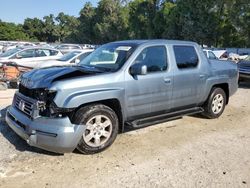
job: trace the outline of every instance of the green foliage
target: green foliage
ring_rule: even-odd
[[[40,19],[36,18],[32,19],[30,18],[26,18],[24,22],[23,27],[24,32],[28,35],[31,40],[33,40],[38,41],[43,39],[42,36],[42,32],[41,32],[43,27],[43,23]]]
[[[0,21],[0,40],[29,40],[29,37],[24,33],[21,25],[17,25],[13,23],[8,23]]]
[[[92,43],[96,41],[95,37],[94,28],[96,12],[96,8],[93,7],[91,3],[86,3],[83,8],[80,12],[80,16],[78,19],[80,23],[78,27],[76,29],[76,36],[74,37],[76,42],[81,43]]]
[[[127,38],[126,36],[127,32],[126,32],[128,25],[127,27],[126,21],[123,16],[122,8],[120,2],[117,0],[103,0],[101,1],[100,1],[98,6],[96,10],[96,18],[95,20],[96,22],[94,26],[94,32],[97,39],[98,39],[100,35],[102,37],[97,42],[104,43],[111,41],[114,41]]]
[[[200,45],[205,44],[209,46],[226,47],[250,47],[250,1],[242,0],[205,0],[201,1],[197,0],[100,0],[97,7],[93,7],[91,3],[86,3],[81,10],[78,18],[61,13],[56,16],[52,15],[46,16],[41,20],[37,18],[27,18],[22,25],[17,25],[10,23],[0,22],[0,40],[32,40],[52,42],[56,41],[61,42],[92,43],[101,44],[112,41],[128,39],[145,39],[160,38],[186,40],[197,41]]]
[[[56,26],[57,37],[58,35],[58,40],[59,42],[64,41],[69,41],[72,40],[68,38],[68,36],[73,35],[75,35],[76,31],[76,29],[79,25],[80,23],[78,19],[73,16],[66,15],[62,12],[58,14],[58,15],[55,19],[58,23],[57,28]]]

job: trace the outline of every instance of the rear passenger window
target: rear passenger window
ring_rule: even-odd
[[[50,50],[50,56],[54,56],[58,54],[58,51],[52,50]]]
[[[176,62],[179,69],[192,68],[197,67],[199,61],[198,56],[194,47],[192,46],[173,46],[174,50]]]
[[[165,46],[155,46],[153,47],[149,47],[144,49],[138,56],[135,61],[137,63],[141,63],[147,66],[148,73],[149,72],[165,71],[167,68],[167,54]]]

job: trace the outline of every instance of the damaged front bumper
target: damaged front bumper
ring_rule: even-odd
[[[85,130],[85,125],[76,125],[71,123],[68,117],[49,118],[45,117],[39,117],[32,119],[28,117],[13,106],[11,106],[7,111],[6,117],[6,121],[10,128],[16,132],[20,137],[27,141],[28,144],[42,149],[58,153],[64,153],[71,152],[75,149],[83,134]]]

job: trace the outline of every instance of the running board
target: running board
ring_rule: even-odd
[[[177,112],[172,112],[164,114],[154,116],[140,119],[135,120],[131,122],[128,122],[128,124],[132,126],[134,128],[140,128],[148,126],[155,124],[162,123],[171,120],[177,119],[182,117],[183,116],[187,115],[191,115],[203,112],[204,110],[203,108],[199,107],[194,107],[196,108],[192,108],[183,110],[175,111]]]

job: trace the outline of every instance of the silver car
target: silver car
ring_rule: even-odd
[[[59,50],[64,54],[68,53],[75,50],[79,50],[83,49],[80,45],[74,44],[61,44],[55,47],[55,48]]]
[[[41,68],[53,66],[63,66],[76,64],[83,60],[83,59],[95,50],[91,49],[86,49],[84,50],[78,50],[70,52],[66,54],[59,58],[60,59],[46,61],[40,64],[37,68]]]
[[[42,47],[20,47],[18,48],[12,49],[7,51],[4,53],[0,54],[0,63],[5,62],[13,62],[17,64],[18,65],[26,66],[28,67],[35,68],[45,61],[50,60],[57,59],[61,57],[63,55],[59,50],[50,48]]]

